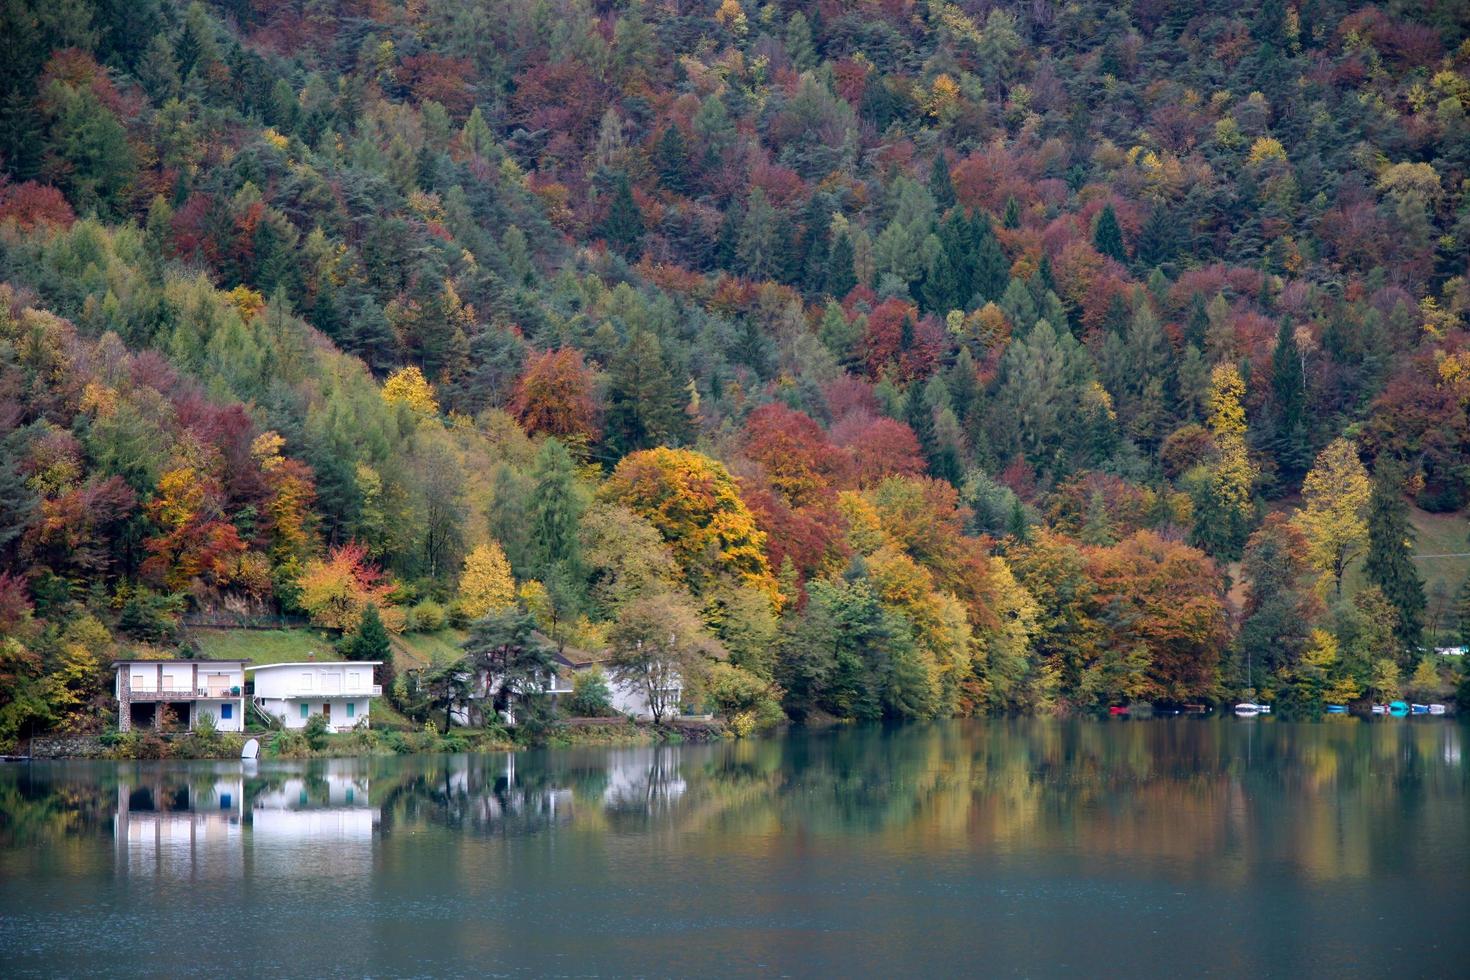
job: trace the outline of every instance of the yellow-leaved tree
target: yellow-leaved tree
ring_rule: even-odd
[[[1318,456],[1303,485],[1303,507],[1293,520],[1309,542],[1308,562],[1320,573],[1319,587],[1324,593],[1329,584],[1340,594],[1343,574],[1349,563],[1363,551],[1367,540],[1367,508],[1371,490],[1371,481],[1353,442],[1343,437],[1332,441]]]
[[[1212,373],[1208,398],[1209,426],[1216,445],[1216,457],[1197,501],[1194,543],[1214,555],[1228,559],[1238,558],[1249,532],[1254,513],[1252,492],[1257,470],[1249,457],[1245,436],[1246,418],[1243,406],[1244,384],[1234,364],[1226,362],[1216,366]]]
[[[501,611],[516,603],[516,589],[510,566],[502,549],[496,541],[474,547],[465,558],[459,582],[459,599],[462,610],[471,619],[479,619],[491,613]]]
[[[667,542],[692,591],[699,594],[720,575],[728,575],[765,593],[773,602],[777,602],[777,587],[766,558],[766,535],[758,527],[733,478],[721,463],[700,453],[682,449],[658,448],[629,454],[620,463],[603,488],[603,498],[624,505],[653,525]]]
[[[402,404],[419,413],[437,415],[439,408],[432,386],[417,366],[409,366],[400,369],[392,374],[385,382],[382,391],[383,400],[391,404]]]

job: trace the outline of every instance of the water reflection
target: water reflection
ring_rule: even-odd
[[[855,838],[876,855],[1042,855],[1094,867],[1147,867],[1176,877],[1238,882],[1267,867],[1315,879],[1352,879],[1415,866],[1426,876],[1467,870],[1465,729],[1450,722],[1370,724],[1351,719],[1312,725],[1224,720],[1137,723],[976,722],[834,732],[718,745],[265,763],[247,770],[238,763],[65,763],[0,768],[0,878],[78,851],[59,846],[70,840],[111,839],[115,874],[133,879],[330,878],[341,885],[396,867],[418,840],[440,840],[455,848],[480,838],[570,834],[585,840],[674,830],[679,850],[693,856],[718,850],[756,858],[848,847]]]

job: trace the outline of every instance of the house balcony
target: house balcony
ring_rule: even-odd
[[[374,684],[358,690],[324,690],[316,688],[307,688],[293,687],[279,693],[261,693],[257,691],[258,696],[269,699],[316,700],[347,699],[356,699],[366,697],[381,697],[383,692],[382,685]]]
[[[130,684],[124,689],[128,699],[135,702],[158,701],[227,700],[241,697],[238,686],[208,688],[204,687],[191,688],[187,686],[182,687]]]

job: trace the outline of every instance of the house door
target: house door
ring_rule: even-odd
[[[332,722],[332,704],[329,700],[323,703],[323,713],[327,723],[330,726]]]

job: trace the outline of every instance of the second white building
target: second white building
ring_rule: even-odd
[[[279,718],[286,729],[304,728],[313,714],[324,714],[330,731],[344,731],[368,722],[372,697],[382,696],[381,686],[373,683],[374,668],[380,662],[349,661],[345,662],[312,662],[265,665],[248,668],[254,680],[254,702],[261,711]]]

